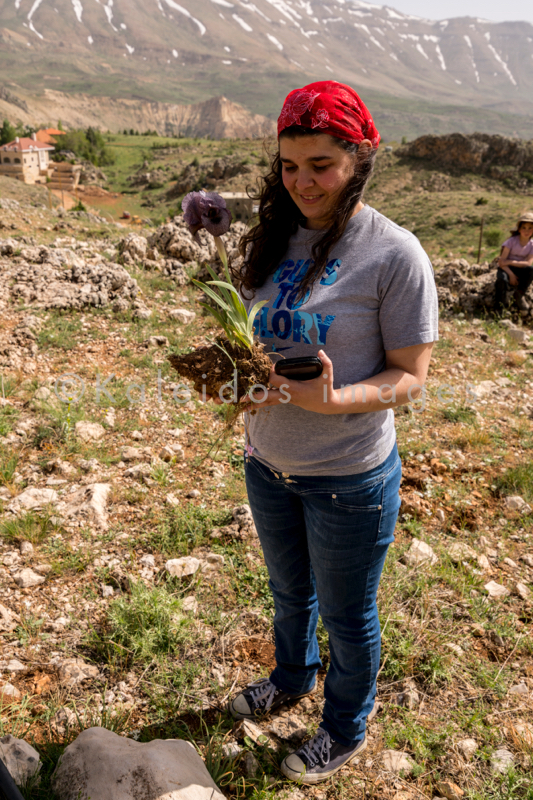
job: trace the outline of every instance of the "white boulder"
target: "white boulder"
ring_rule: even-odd
[[[53,775],[52,786],[60,800],[76,800],[89,797],[95,800],[131,800],[136,797],[145,797],[151,800],[226,800],[214,782],[193,745],[183,740],[156,740],[146,743],[140,743],[128,738],[122,737],[104,728],[89,728],[81,733],[74,742],[67,747]]]
[[[0,759],[3,761],[15,783],[19,786],[23,786],[40,771],[42,765],[39,754],[30,744],[9,734],[0,738]]]

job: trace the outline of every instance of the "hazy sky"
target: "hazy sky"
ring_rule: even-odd
[[[489,0],[430,0],[388,0],[384,3],[376,0],[376,4],[385,5],[403,12],[431,19],[444,19],[453,17],[466,16],[478,17],[494,21],[523,20],[533,22],[533,3],[529,0]]]

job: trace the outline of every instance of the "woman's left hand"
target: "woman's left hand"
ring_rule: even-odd
[[[333,364],[322,349],[318,354],[323,366],[322,375],[317,378],[306,381],[291,380],[279,375],[272,369],[269,379],[269,383],[273,388],[255,393],[256,401],[251,400],[246,405],[247,412],[253,409],[260,410],[267,407],[290,403],[306,410],[324,414],[335,413],[334,408],[336,404],[336,391],[333,387]]]

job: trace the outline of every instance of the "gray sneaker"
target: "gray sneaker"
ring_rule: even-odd
[[[235,719],[252,719],[272,713],[283,704],[298,700],[314,692],[315,685],[309,691],[296,695],[287,693],[279,689],[267,678],[262,678],[248,686],[232,700],[228,704],[228,709]]]
[[[296,751],[285,758],[281,765],[281,769],[284,775],[291,780],[306,784],[315,784],[328,779],[349,763],[367,747],[366,735],[363,741],[348,747],[334,741],[325,730],[319,728],[316,735],[307,743]]]

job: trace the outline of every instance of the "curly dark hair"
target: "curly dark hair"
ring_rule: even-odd
[[[240,292],[254,294],[254,290],[264,284],[269,274],[274,273],[287,249],[290,237],[296,233],[299,223],[305,219],[283,185],[281,159],[278,151],[272,158],[270,172],[261,179],[262,187],[254,199],[259,201],[259,222],[242,237],[239,248],[243,263],[237,275]],[[323,274],[331,251],[342,236],[355,207],[362,197],[367,183],[372,173],[377,149],[368,149],[363,156],[358,156],[358,145],[331,136],[336,145],[355,156],[353,176],[344,189],[331,213],[331,225],[313,246],[312,253],[314,262],[300,283],[299,298],[305,297],[307,291]],[[280,136],[294,139],[298,137],[323,135],[320,130],[291,125]]]

